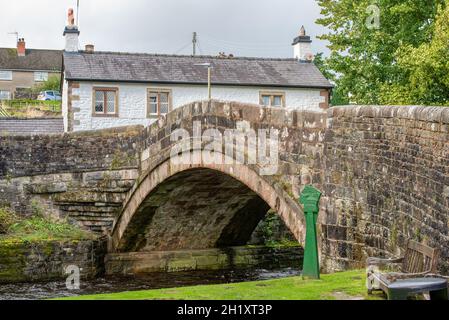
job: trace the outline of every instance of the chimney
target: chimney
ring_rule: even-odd
[[[90,44],[89,44],[85,46],[85,51],[86,53],[93,54],[94,52],[94,45]]]
[[[26,54],[26,44],[24,38],[19,38],[17,44],[17,52],[19,57],[24,57]]]
[[[307,36],[306,33],[304,26],[302,26],[299,33],[299,36],[295,38],[292,45],[293,45],[294,51],[294,58],[300,61],[301,62],[312,62],[314,57],[311,47],[312,40],[311,40],[310,36]]]
[[[79,42],[79,35],[80,33],[77,26],[75,25],[74,18],[74,13],[73,9],[69,9],[68,14],[68,23],[66,27],[65,28],[63,35],[65,38],[65,51],[68,52],[78,52]]]

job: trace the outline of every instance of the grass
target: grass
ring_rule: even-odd
[[[66,222],[57,222],[41,217],[33,217],[31,218],[25,219],[15,224],[10,227],[7,234],[0,236],[0,242],[3,240],[29,242],[45,240],[45,241],[62,240],[76,240],[93,239],[93,235],[77,227]]]
[[[19,100],[5,100],[0,103],[0,108],[6,113],[2,116],[5,116],[23,118],[50,117],[61,117],[61,101],[41,101],[21,99]]]
[[[232,284],[199,286],[178,288],[151,290],[94,295],[64,298],[70,300],[321,300],[382,299],[381,295],[369,296],[366,293],[365,282],[365,270],[354,270],[352,271],[326,275],[322,275],[322,280],[304,280],[300,277],[295,277],[272,280]]]
[[[27,242],[61,240],[77,240],[92,239],[95,237],[90,233],[81,229],[77,226],[70,224],[65,221],[57,221],[41,214],[35,214],[34,216],[27,218],[20,218],[10,210],[5,208],[0,208],[0,242]]]

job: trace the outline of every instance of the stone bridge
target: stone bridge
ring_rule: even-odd
[[[254,229],[270,208],[276,211],[300,243],[304,238],[303,211],[297,200],[303,187],[309,183],[323,191],[318,227],[321,260],[324,268],[334,270],[362,266],[366,256],[399,254],[407,239],[411,238],[442,248],[440,270],[446,274],[449,269],[449,108],[424,107],[360,106],[334,107],[323,113],[266,108],[230,102],[211,101],[194,103],[175,110],[149,128],[133,127],[56,136],[16,137],[0,136],[0,200],[24,214],[30,214],[39,206],[56,216],[70,218],[95,231],[110,234],[109,249],[113,256],[131,252],[137,254],[179,250],[220,248],[246,244]],[[260,174],[265,166],[248,161],[241,163],[231,162],[225,148],[215,148],[223,163],[208,161],[202,156],[213,138],[225,139],[226,132],[238,127],[242,130],[277,130],[279,134],[278,163],[273,175]],[[175,163],[171,158],[173,149],[182,150],[194,162]],[[170,134],[180,128],[190,139],[174,140]],[[251,156],[246,152],[242,154],[247,160]],[[205,140],[197,140],[198,132]]]

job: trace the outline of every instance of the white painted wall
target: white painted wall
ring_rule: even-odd
[[[156,120],[146,118],[147,98],[147,88],[163,88],[172,90],[172,95],[173,109],[195,101],[207,100],[207,86],[180,85],[172,85],[168,86],[162,85],[129,84],[81,82],[79,89],[73,89],[71,94],[80,96],[79,101],[72,101],[72,107],[81,109],[79,112],[74,113],[74,131],[80,131],[101,129],[129,125],[141,125],[148,126]],[[212,88],[212,98],[217,100],[236,101],[255,104],[259,104],[259,99],[260,91],[280,91],[285,92],[286,102],[287,109],[297,109],[320,110],[319,104],[325,101],[324,97],[320,96],[320,89],[300,89],[249,87],[239,87],[217,86]],[[118,87],[119,103],[119,118],[92,117],[92,91],[94,86],[101,87]],[[79,120],[79,125],[76,125],[76,120]],[[63,112],[65,119],[67,113]],[[62,99],[67,99],[66,94]]]

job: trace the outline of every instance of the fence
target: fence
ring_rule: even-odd
[[[0,106],[0,118],[3,117],[10,117],[9,113],[5,110],[3,109],[1,105]]]
[[[0,102],[0,106],[6,114],[25,113],[30,112],[30,110],[55,113],[60,113],[62,108],[61,107],[61,101],[43,101],[20,99],[14,100],[6,100]]]

